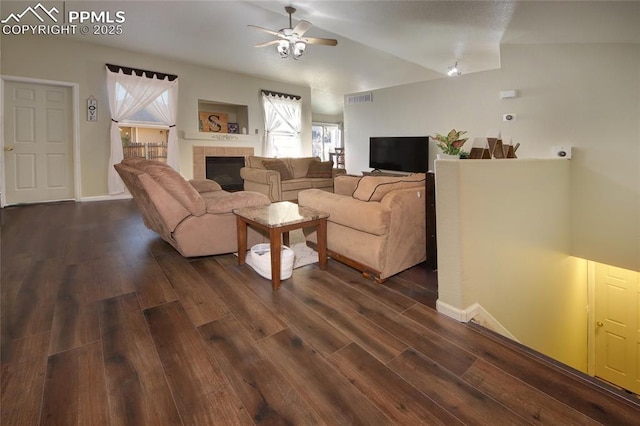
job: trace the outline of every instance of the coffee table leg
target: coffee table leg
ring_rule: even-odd
[[[238,261],[239,265],[243,265],[246,261],[247,241],[247,223],[240,218],[240,216],[236,216],[237,218],[237,231],[238,245],[237,243],[238,249]]]
[[[269,231],[270,237],[271,264],[272,278],[272,289],[276,290],[280,287],[281,281],[281,256],[282,244],[281,235],[282,233],[277,230],[273,229]]]
[[[288,247],[290,246],[290,242],[289,233],[287,230],[287,232],[283,232],[282,235],[283,245],[287,246]]]
[[[319,266],[321,270],[325,270],[327,267],[327,223],[326,219],[321,219],[317,226],[317,244],[319,260]]]

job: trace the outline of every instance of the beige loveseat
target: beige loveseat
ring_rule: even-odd
[[[246,166],[240,170],[240,174],[244,181],[244,190],[249,191],[255,191],[267,195],[272,202],[283,201],[294,201],[298,199],[298,192],[307,189],[319,189],[324,191],[333,192],[333,182],[335,177],[346,173],[344,169],[333,168],[333,162],[321,162],[318,157],[310,157],[294,158],[290,157],[280,158],[274,158],[251,156],[247,158]]]
[[[299,205],[313,208],[330,214],[327,227],[327,246],[329,256],[362,271],[366,276],[370,276],[380,282],[393,275],[426,260],[425,227],[425,173],[401,177],[366,176],[361,178],[353,176],[338,176],[334,182],[334,194],[313,189],[300,192],[298,199]],[[315,230],[307,229],[305,233],[308,244],[312,246],[317,242]]]
[[[137,158],[123,160],[114,166],[132,195],[141,212],[145,225],[156,232],[185,257],[201,256],[235,252],[237,248],[236,218],[231,209],[249,206],[267,205],[271,203],[265,195],[253,192],[225,192],[216,182],[209,180],[186,180],[172,168],[164,163]],[[248,229],[248,247],[264,241],[263,235],[252,229]]]

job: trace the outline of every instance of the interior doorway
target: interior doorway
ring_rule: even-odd
[[[640,395],[640,272],[631,271],[604,264],[593,262],[592,271],[594,294],[593,303],[595,307],[592,322],[596,325],[592,328],[593,344],[589,351],[593,359],[594,375],[618,386]]]
[[[2,182],[2,205],[70,200],[77,199],[75,139],[76,110],[74,101],[77,85],[66,83],[3,77],[2,86],[2,109],[4,118],[2,140],[2,163],[3,167]]]

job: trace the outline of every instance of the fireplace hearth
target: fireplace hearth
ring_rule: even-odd
[[[222,188],[224,190],[232,192],[243,190],[243,180],[240,175],[240,170],[245,164],[245,158],[242,156],[205,156],[206,178],[216,181]]]

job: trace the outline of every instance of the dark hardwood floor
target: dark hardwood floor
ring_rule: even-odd
[[[1,209],[1,425],[116,425],[347,424],[475,424],[482,425],[543,424],[560,425],[577,424],[640,425],[640,406],[635,399],[552,362],[473,325],[461,324],[435,312],[437,281],[436,274],[420,266],[404,272],[379,285],[362,277],[358,272],[331,260],[326,272],[313,265],[301,267],[275,293],[267,281],[231,255],[185,259],[145,227],[132,200],[87,203],[57,203]]]

